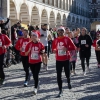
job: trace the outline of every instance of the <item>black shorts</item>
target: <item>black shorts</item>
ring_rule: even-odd
[[[45,50],[44,53],[47,53],[48,49],[48,46],[45,46]]]

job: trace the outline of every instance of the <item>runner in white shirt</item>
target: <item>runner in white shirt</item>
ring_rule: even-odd
[[[40,38],[40,42],[43,43],[44,47],[45,45],[45,52],[43,56],[42,55],[43,63],[43,67],[46,68],[47,71],[48,69],[47,63],[48,61],[47,53],[48,49],[48,37],[47,39],[49,32],[47,29],[47,24],[46,24],[42,25],[42,26],[40,30],[41,37]]]

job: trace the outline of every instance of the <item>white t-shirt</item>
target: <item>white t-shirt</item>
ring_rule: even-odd
[[[48,46],[48,37],[47,39],[49,32],[48,30],[44,31],[45,30],[40,29],[40,34],[42,35],[43,34],[45,36],[41,37],[40,38],[40,42],[43,43],[44,46]]]

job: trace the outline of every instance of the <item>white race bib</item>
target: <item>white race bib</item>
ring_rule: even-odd
[[[31,59],[38,60],[39,58],[38,53],[32,53],[31,55]]]
[[[22,46],[22,52],[25,52],[26,44],[27,46],[28,42],[24,42]]]
[[[67,55],[65,54],[67,53],[62,50],[58,50],[58,56],[62,56]]]
[[[22,52],[25,52],[25,47],[22,47]]]
[[[0,48],[2,46],[2,42],[0,42]]]
[[[86,40],[81,40],[81,45],[85,45],[86,44]]]

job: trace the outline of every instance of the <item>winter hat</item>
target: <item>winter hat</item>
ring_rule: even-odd
[[[38,39],[38,34],[34,32],[32,32],[31,35],[33,35],[37,37]]]
[[[65,32],[65,28],[61,26],[61,27],[58,28],[57,31],[62,30]]]

